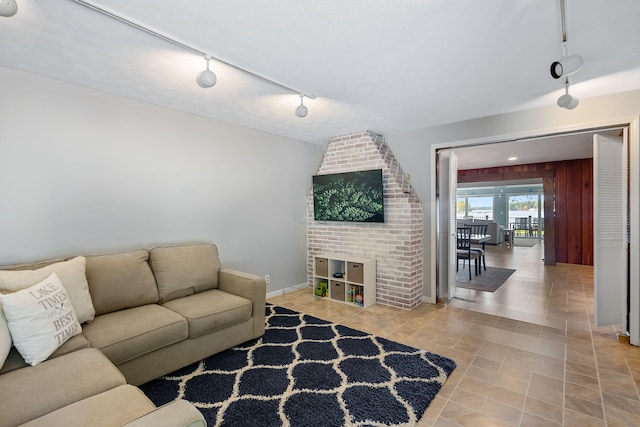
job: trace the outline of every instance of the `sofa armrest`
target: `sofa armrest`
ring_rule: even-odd
[[[155,410],[124,425],[126,427],[206,427],[207,424],[201,412],[196,409],[192,404],[184,400],[177,400],[164,405]]]
[[[263,277],[234,270],[223,268],[219,270],[219,280],[218,287],[219,289],[248,299],[264,306],[266,302],[266,283]]]
[[[252,301],[253,307],[254,329],[254,339],[263,335],[265,330],[266,284],[264,278],[259,276],[229,269],[219,269],[219,276],[218,289],[239,296],[246,298]]]

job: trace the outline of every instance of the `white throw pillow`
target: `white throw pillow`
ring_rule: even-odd
[[[31,365],[35,365],[45,360],[68,339],[80,333],[81,329],[68,293],[59,277],[55,272],[44,280],[30,287],[11,294],[0,295],[0,299],[14,345],[25,361]]]
[[[47,278],[52,272],[56,272],[58,276],[68,291],[71,302],[75,309],[80,323],[91,321],[95,315],[95,310],[93,306],[85,273],[86,261],[84,257],[79,256],[67,261],[51,264],[36,270],[0,270],[0,292],[5,294],[18,291],[28,287]]]
[[[3,312],[2,305],[0,301],[0,368],[2,367],[8,355],[12,345],[12,342],[9,330]]]

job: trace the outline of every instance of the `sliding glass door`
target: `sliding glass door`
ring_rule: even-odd
[[[514,230],[515,237],[536,238],[541,240],[544,236],[544,196],[541,192],[537,194],[520,194],[510,195],[508,198],[509,216],[509,228]]]

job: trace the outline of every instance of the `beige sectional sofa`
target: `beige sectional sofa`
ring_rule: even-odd
[[[216,353],[264,334],[266,286],[264,280],[257,276],[221,268],[216,246],[209,244],[192,244],[138,250],[116,254],[83,256],[4,268],[0,273],[0,292],[8,322],[12,321],[7,311],[10,306],[5,297],[54,271],[64,285],[82,329],[56,349],[44,362],[29,366],[16,347],[12,347],[0,371],[0,426],[27,425],[129,425],[133,426],[154,425],[205,425],[201,414],[187,402],[179,401],[158,409],[134,386],[139,385]]]
[[[503,241],[503,231],[504,227],[496,222],[491,220],[471,219],[462,220],[458,219],[457,224],[458,228],[467,224],[487,224],[487,234],[491,235],[491,238],[485,243],[493,245],[501,244]]]

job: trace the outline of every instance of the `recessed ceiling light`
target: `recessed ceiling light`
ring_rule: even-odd
[[[518,157],[512,156],[514,157],[510,157],[509,156],[508,161],[514,161],[518,159]]]

